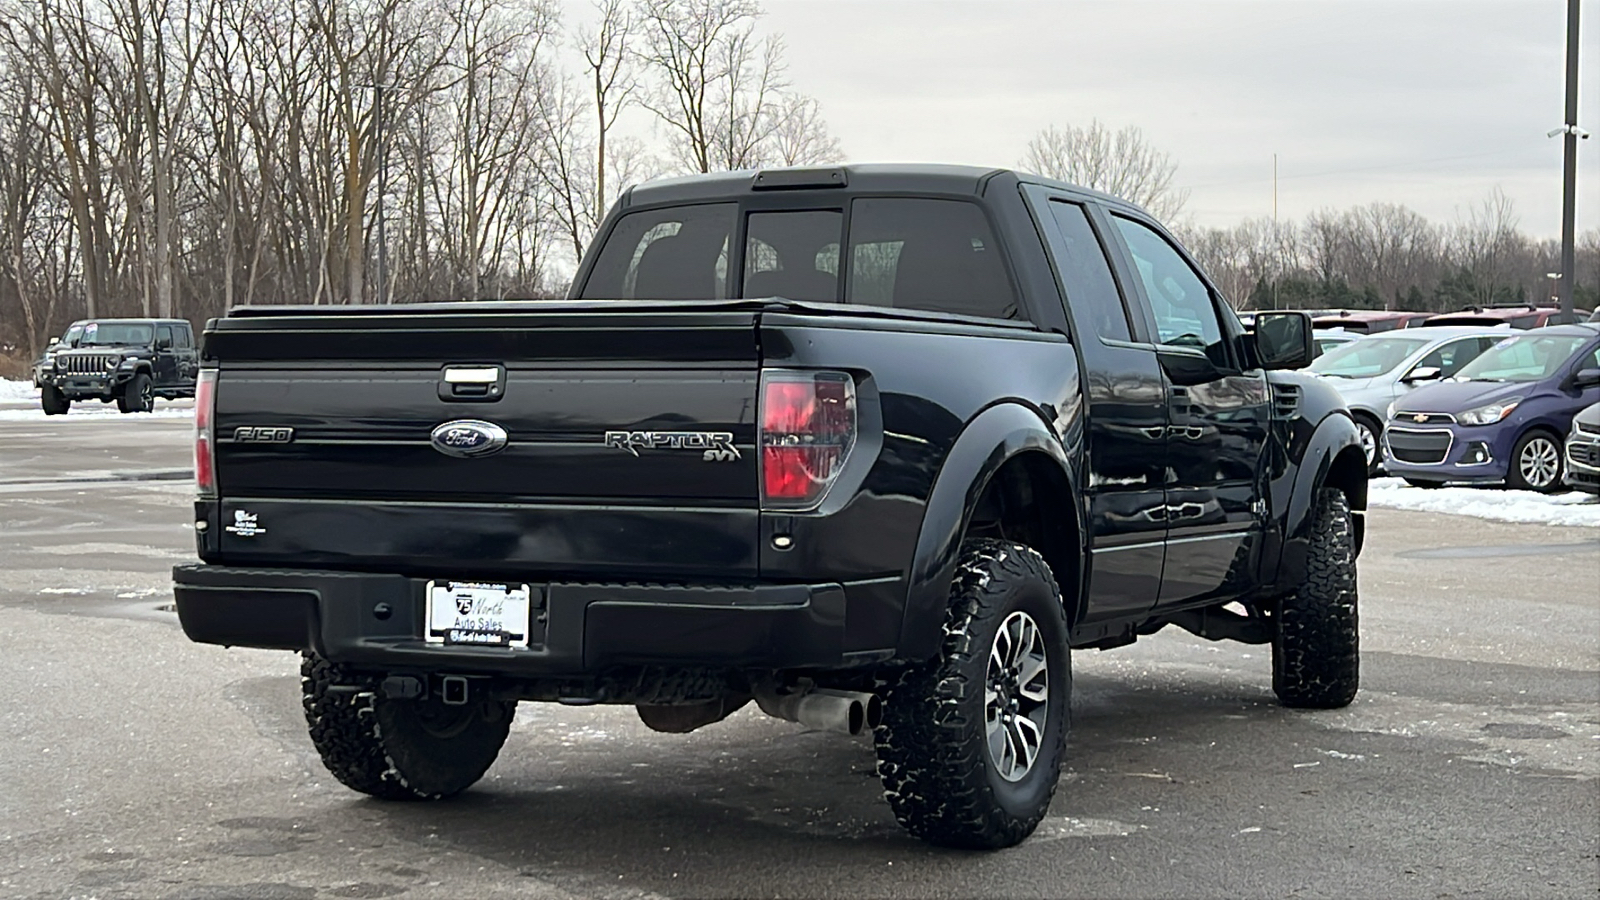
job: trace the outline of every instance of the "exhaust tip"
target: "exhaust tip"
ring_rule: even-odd
[[[867,730],[874,730],[881,725],[883,716],[883,703],[876,693],[867,695],[864,712],[865,726]]]

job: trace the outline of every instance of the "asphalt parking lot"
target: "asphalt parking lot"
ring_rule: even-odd
[[[0,896],[13,897],[1207,897],[1593,897],[1600,888],[1600,529],[1500,523],[1433,513],[1373,510],[1361,566],[1364,689],[1351,708],[1328,712],[1284,711],[1272,701],[1267,650],[1165,632],[1129,648],[1075,655],[1074,721],[1066,773],[1046,825],[1024,846],[991,855],[929,849],[900,832],[881,798],[869,743],[766,718],[748,710],[687,737],[652,733],[628,709],[523,705],[504,753],[483,783],[455,802],[386,805],[346,791],[327,775],[306,737],[299,707],[297,659],[289,654],[191,645],[170,613],[169,566],[191,558],[188,421],[180,417],[77,415],[0,421],[0,698]]]

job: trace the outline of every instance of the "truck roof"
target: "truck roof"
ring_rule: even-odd
[[[688,203],[729,198],[747,193],[764,193],[768,190],[757,186],[757,181],[787,178],[805,181],[792,188],[825,190],[843,188],[853,193],[921,193],[981,195],[988,183],[1000,177],[1014,178],[1017,182],[1041,185],[1143,212],[1142,208],[1124,199],[1095,190],[1012,169],[963,165],[920,163],[893,163],[730,171],[670,178],[636,184],[623,193],[621,206]],[[838,172],[838,179],[829,178]]]

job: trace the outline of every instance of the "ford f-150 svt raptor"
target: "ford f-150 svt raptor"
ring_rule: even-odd
[[[391,799],[442,798],[473,785],[501,751],[518,700],[632,704],[649,727],[682,733],[720,720],[753,699],[766,713],[823,728],[874,733],[884,791],[900,823],[935,844],[993,849],[1023,841],[1044,815],[1057,785],[1068,727],[1072,649],[1119,647],[1174,624],[1204,637],[1272,645],[1272,687],[1286,706],[1328,708],[1350,703],[1358,684],[1356,573],[1367,473],[1357,429],[1332,389],[1297,371],[1312,351],[1304,314],[1261,314],[1247,333],[1202,271],[1157,221],[1118,199],[1015,172],[932,166],[850,166],[719,174],[635,186],[610,212],[563,301],[238,309],[206,326],[197,408],[195,525],[202,564],[175,569],[177,611],[195,641],[301,651],[309,732],[332,774],[352,789]]]

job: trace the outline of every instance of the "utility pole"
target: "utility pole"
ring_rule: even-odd
[[[1556,285],[1560,300],[1560,315],[1558,321],[1564,324],[1573,322],[1574,248],[1577,159],[1577,141],[1581,138],[1588,138],[1590,134],[1577,126],[1579,54],[1579,0],[1567,0],[1567,34],[1564,126],[1550,132],[1548,136],[1563,135],[1563,189],[1561,271]]]
[[[1279,232],[1278,217],[1278,153],[1273,153],[1273,230],[1275,269],[1272,290],[1272,301],[1274,310],[1279,309],[1278,290],[1278,282],[1281,276],[1282,262],[1282,244]]]

